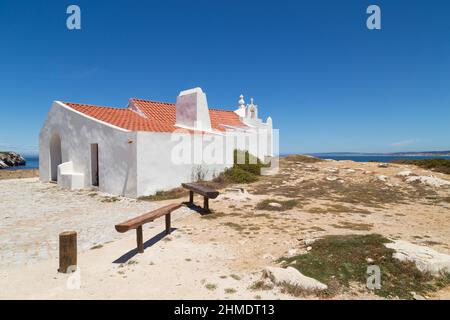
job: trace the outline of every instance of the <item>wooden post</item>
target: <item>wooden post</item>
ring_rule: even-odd
[[[209,198],[205,197],[204,198],[204,209],[207,211],[209,211]]]
[[[169,235],[170,234],[171,226],[171,214],[169,213],[165,216],[166,228],[166,235]]]
[[[77,233],[72,231],[68,232],[64,232],[59,234],[59,267],[58,272],[63,273],[67,273],[67,269],[71,266],[77,266]]]
[[[194,200],[194,193],[193,191],[189,191],[189,204],[193,204]]]
[[[143,231],[142,226],[138,226],[136,230],[137,236],[137,251],[140,253],[144,253],[143,235]]]

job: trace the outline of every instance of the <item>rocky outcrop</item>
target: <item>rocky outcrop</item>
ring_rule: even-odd
[[[270,279],[274,284],[278,285],[287,284],[293,286],[298,287],[305,290],[317,290],[319,291],[327,289],[327,285],[324,284],[315,279],[306,276],[301,273],[296,269],[292,267],[282,268],[272,267],[268,267],[263,272],[264,276]]]
[[[409,176],[406,180],[407,183],[412,183],[417,182],[428,185],[428,186],[437,187],[446,186],[450,185],[450,182],[446,180],[432,176]]]
[[[419,270],[423,272],[428,272],[433,275],[438,275],[443,272],[446,273],[450,273],[450,256],[445,254],[440,253],[430,248],[413,244],[402,240],[398,240],[391,243],[387,243],[386,246],[387,247],[395,250],[393,257],[401,261],[410,261],[414,262]]]
[[[4,169],[6,168],[25,165],[26,163],[25,159],[20,155],[14,152],[0,152],[0,169]]]

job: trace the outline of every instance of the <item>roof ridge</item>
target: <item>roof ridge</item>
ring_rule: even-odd
[[[166,102],[151,100],[136,98],[130,98],[130,100],[134,100],[144,102],[148,102],[162,104],[171,105],[175,105],[175,103]]]
[[[177,104],[175,103],[165,102],[153,100],[142,99],[138,98],[130,98],[130,100],[134,100],[138,101],[154,103],[162,104],[174,106]],[[232,110],[223,109],[215,108],[208,108],[209,110],[220,111],[226,112],[230,112],[234,113],[234,111]]]
[[[223,109],[215,108],[209,108],[209,110],[220,111],[225,112],[229,112],[234,113],[234,111],[232,110]]]
[[[122,110],[130,110],[127,108],[116,107],[108,106],[103,106],[91,104],[78,103],[72,102],[62,102],[66,105],[69,105],[70,107],[70,104],[79,106],[92,107],[103,108],[107,109]]]

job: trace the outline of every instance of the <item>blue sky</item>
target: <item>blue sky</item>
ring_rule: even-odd
[[[130,97],[174,102],[179,90],[199,86],[207,93],[210,107],[235,108],[240,93],[254,98],[264,119],[271,114],[276,128],[280,129],[280,151],[284,153],[297,152],[302,153],[343,151],[384,152],[450,149],[450,2],[445,0],[421,1],[408,0],[368,1],[363,0],[267,1],[144,1],[130,0],[48,1],[40,0],[26,1],[0,0],[0,148],[22,151],[37,149],[39,131],[53,100],[58,100],[124,107]],[[71,4],[80,5],[82,15],[82,31],[71,31],[66,28],[66,8]],[[366,25],[366,8],[372,4],[380,5],[382,13],[382,30],[367,30]]]

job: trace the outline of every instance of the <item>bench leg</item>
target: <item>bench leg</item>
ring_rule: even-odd
[[[192,205],[194,201],[194,193],[193,191],[189,191],[189,204],[190,204]]]
[[[205,197],[204,198],[204,209],[207,211],[209,211],[209,198]]]
[[[140,226],[136,229],[137,241],[137,251],[140,253],[144,253],[143,235],[143,231],[142,226]]]
[[[171,226],[171,215],[170,213],[165,216],[166,228],[166,235],[169,235],[170,234]]]

